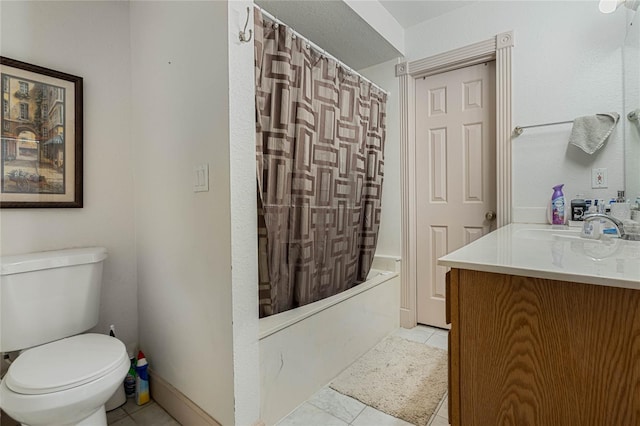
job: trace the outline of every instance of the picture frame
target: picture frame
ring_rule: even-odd
[[[77,76],[0,56],[0,80],[2,96],[2,108],[0,118],[1,151],[0,162],[0,208],[83,208],[83,78]]]

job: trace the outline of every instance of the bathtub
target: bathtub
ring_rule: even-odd
[[[367,281],[351,289],[323,300],[279,314],[260,319],[259,349],[260,354],[261,406],[261,419],[268,425],[273,425],[337,376],[342,371],[399,326],[400,300],[400,261],[397,257],[376,256]]]

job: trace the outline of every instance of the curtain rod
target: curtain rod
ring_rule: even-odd
[[[254,7],[260,10],[266,17],[280,25],[284,25],[286,27],[297,37],[305,41],[309,45],[317,51],[322,53],[325,56],[335,61],[338,65],[367,82],[389,96],[390,92],[384,89],[344,63],[344,62],[335,57],[303,35],[284,22],[273,15],[261,7],[254,3]]]

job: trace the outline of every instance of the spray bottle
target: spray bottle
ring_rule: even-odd
[[[565,199],[564,195],[562,191],[564,184],[560,184],[553,187],[554,192],[553,193],[551,201],[552,213],[552,224],[557,225],[565,225]]]

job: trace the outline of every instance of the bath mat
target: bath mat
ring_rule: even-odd
[[[335,390],[358,400],[383,412],[418,426],[425,426],[447,390],[447,352],[443,350],[390,335],[382,341],[339,375],[329,386]]]

